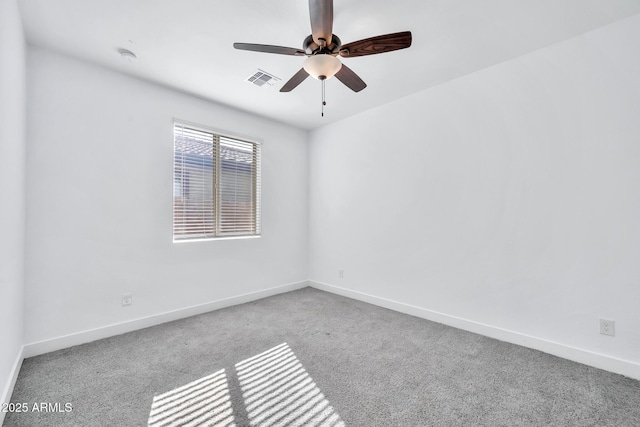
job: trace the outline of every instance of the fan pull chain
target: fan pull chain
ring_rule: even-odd
[[[321,116],[324,117],[324,106],[326,105],[325,96],[325,79],[323,79],[322,82],[322,109]]]

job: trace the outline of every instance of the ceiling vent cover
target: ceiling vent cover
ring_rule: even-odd
[[[265,86],[273,86],[277,82],[281,80],[281,79],[274,76],[262,70],[258,69],[255,73],[248,77],[245,81],[260,87]]]

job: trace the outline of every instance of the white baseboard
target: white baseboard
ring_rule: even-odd
[[[24,357],[24,347],[23,345],[18,353],[10,374],[9,380],[4,389],[1,398],[0,403],[9,403],[21,368]],[[0,411],[0,426],[2,426],[5,416],[5,412]]]
[[[98,328],[25,345],[18,356],[14,368],[12,380],[5,389],[3,398],[10,398],[23,359],[73,346],[192,316],[223,308],[248,302],[309,286],[393,310],[507,342],[534,349],[580,363],[640,380],[640,364],[551,341],[477,322],[392,300],[316,281],[301,281],[211,302]],[[0,426],[3,417],[0,413]]]
[[[520,333],[434,311],[388,299],[324,283],[313,281],[308,281],[309,286],[325,291],[362,301],[368,303],[425,319],[507,342],[534,349],[583,364],[640,380],[640,364],[634,362],[605,355]]]
[[[302,281],[270,288],[263,290],[205,303],[124,322],[62,336],[42,341],[26,344],[23,350],[24,358],[31,357],[89,342],[172,321],[256,300],[278,294],[287,292],[309,286],[308,282]]]

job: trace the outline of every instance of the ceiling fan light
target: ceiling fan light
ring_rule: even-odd
[[[309,57],[304,63],[303,67],[306,72],[313,77],[319,80],[329,79],[337,73],[342,68],[342,63],[334,56],[326,54],[320,54]]]

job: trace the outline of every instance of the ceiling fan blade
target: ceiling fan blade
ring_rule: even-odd
[[[362,90],[367,87],[366,83],[355,73],[349,68],[343,64],[339,71],[334,76],[344,84],[355,92],[358,92]]]
[[[268,45],[257,44],[243,43],[234,43],[233,46],[235,49],[251,51],[267,53],[273,53],[278,54],[300,56],[304,56],[305,52],[300,49],[287,47]]]
[[[333,0],[309,0],[310,19],[313,39],[315,43],[322,47],[323,45],[320,41],[320,39],[325,39],[327,47],[331,44],[332,38],[333,12]]]
[[[310,75],[302,68],[287,82],[283,86],[280,90],[280,92],[289,92],[299,85],[303,81]]]
[[[393,51],[410,47],[412,42],[412,35],[410,31],[404,31],[406,32],[401,32],[378,36],[365,39],[354,42],[341,46],[339,52],[342,57],[355,57],[383,53]]]

